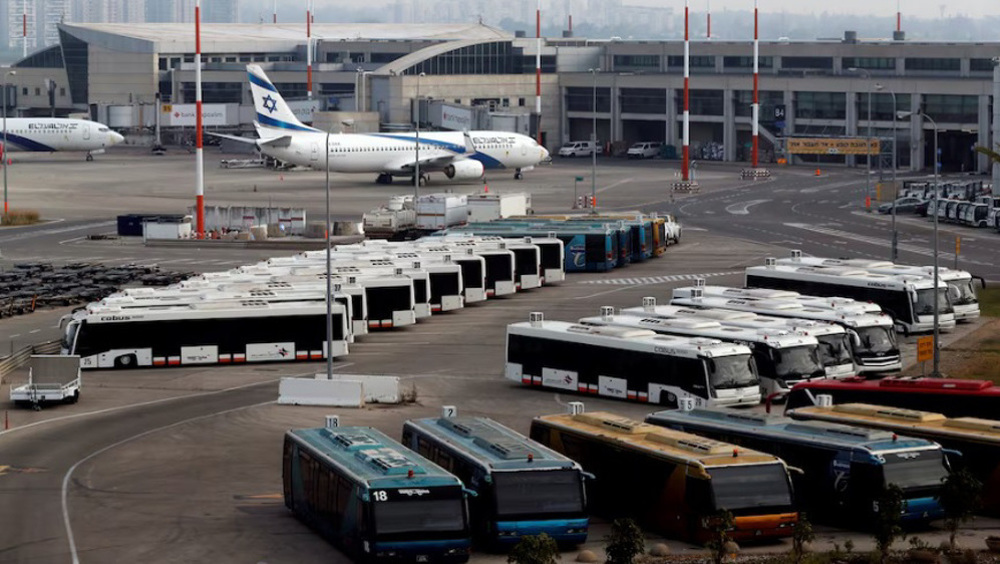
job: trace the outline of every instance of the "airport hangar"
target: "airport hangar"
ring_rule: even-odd
[[[535,110],[535,39],[480,24],[317,24],[312,27],[314,100],[307,102],[305,25],[299,24],[203,24],[203,102],[219,109],[206,124],[214,128],[250,131],[254,115],[244,69],[247,63],[260,63],[282,93],[306,114],[316,109],[316,127],[348,132],[412,127],[418,95],[421,126],[448,129],[503,129],[535,135],[539,124]],[[934,126],[919,110],[937,122],[943,171],[987,172],[990,163],[971,149],[976,145],[994,146],[991,134],[994,57],[1000,55],[1000,43],[945,43],[908,41],[900,31],[890,40],[861,40],[849,31],[841,39],[760,43],[761,148],[764,162],[782,156],[783,137],[866,136],[870,95],[872,136],[887,140],[896,137],[898,167],[917,171],[930,167]],[[39,51],[16,63],[17,76],[10,76],[10,115],[49,115],[83,111],[128,135],[148,131],[160,114],[165,131],[190,130],[190,120],[170,119],[194,99],[194,36],[190,24],[60,24],[60,44]],[[541,134],[550,151],[564,141],[589,139],[596,119],[597,139],[620,146],[638,141],[662,141],[679,149],[682,136],[683,42],[578,39],[565,32],[562,38],[543,38],[541,50]],[[693,159],[749,160],[753,59],[750,41],[696,40],[691,43],[691,143]],[[864,158],[839,155],[802,155],[792,162],[864,165]],[[892,142],[882,142],[883,154],[879,164],[891,163]],[[897,111],[914,113],[894,123],[893,94]],[[166,107],[157,112],[157,94]]]

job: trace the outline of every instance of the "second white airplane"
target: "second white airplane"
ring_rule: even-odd
[[[420,132],[419,160],[420,184],[426,183],[429,172],[442,172],[447,178],[455,180],[474,180],[482,178],[486,170],[499,169],[513,170],[515,179],[520,179],[523,171],[549,159],[549,152],[529,136],[503,131],[439,132]],[[327,134],[321,130],[304,125],[295,116],[259,65],[248,65],[247,69],[257,116],[255,124],[259,138],[255,140],[225,135],[220,136],[239,141],[255,143],[262,153],[285,162],[320,169],[326,168],[327,155],[321,148],[326,144]],[[395,176],[414,178],[417,160],[416,134],[412,132],[398,133],[380,133],[334,134],[329,136],[328,154],[330,171],[349,173],[378,173],[377,183],[389,184]]]
[[[8,118],[6,120],[6,132],[7,150],[11,152],[23,151],[32,152],[87,152],[86,161],[93,161],[93,154],[103,153],[106,148],[124,141],[124,137],[116,132],[112,131],[104,124],[87,120],[63,118]],[[4,130],[0,127],[0,137]]]

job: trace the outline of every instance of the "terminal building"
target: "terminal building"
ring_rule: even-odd
[[[550,150],[567,141],[589,139],[595,126],[599,143],[615,152],[636,141],[660,141],[679,154],[682,136],[683,82],[683,42],[675,41],[590,40],[571,36],[542,39],[539,53],[537,39],[480,24],[318,24],[312,26],[313,92],[308,91],[304,24],[203,24],[203,95],[207,127],[250,132],[254,115],[244,65],[259,63],[298,112],[318,128],[349,132],[411,128],[418,118],[422,127],[448,129],[501,129],[539,136]],[[939,43],[907,41],[901,33],[888,40],[860,40],[850,31],[841,39],[760,43],[761,160],[865,165],[864,156],[787,154],[787,138],[823,139],[871,136],[880,139],[879,169],[892,161],[893,150],[899,169],[930,169],[936,124],[943,172],[987,172],[990,164],[972,148],[995,145],[991,135],[994,58],[1000,55],[1000,43]],[[193,125],[194,79],[194,33],[190,24],[61,24],[59,44],[31,53],[8,74],[8,115],[66,115],[82,112],[138,139],[157,123],[167,131],[183,131]],[[701,39],[691,43],[690,116],[693,160],[747,161],[751,155],[752,43]],[[541,113],[536,112],[536,54],[541,61]]]

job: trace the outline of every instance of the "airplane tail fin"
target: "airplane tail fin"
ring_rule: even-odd
[[[319,131],[301,123],[295,116],[293,112],[259,65],[247,65],[247,70],[256,112],[257,121],[264,127],[270,129],[305,131]]]

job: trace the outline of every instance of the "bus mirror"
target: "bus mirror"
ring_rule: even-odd
[[[596,476],[593,474],[588,472],[582,471],[581,474],[586,480],[596,480]]]
[[[862,345],[860,335],[855,331],[850,331],[851,340],[853,347],[859,347]]]
[[[962,458],[963,456],[962,452],[958,451],[959,450],[948,449],[942,448],[942,452],[949,457]]]
[[[910,297],[912,303],[916,304],[918,302],[918,298],[917,293],[913,290],[908,290],[908,293]]]
[[[981,289],[985,289],[986,287],[986,282],[984,278],[982,277],[977,276],[973,277],[974,280],[978,280],[980,283]]]
[[[805,475],[805,471],[802,469],[798,467],[792,466],[786,466],[787,470],[791,473],[797,474],[797,475],[801,476]]]
[[[466,488],[463,487],[463,492],[469,497],[478,497],[478,493],[476,491]]]
[[[958,288],[954,286],[949,286],[947,291],[948,297],[954,300],[960,298],[961,294]]]

